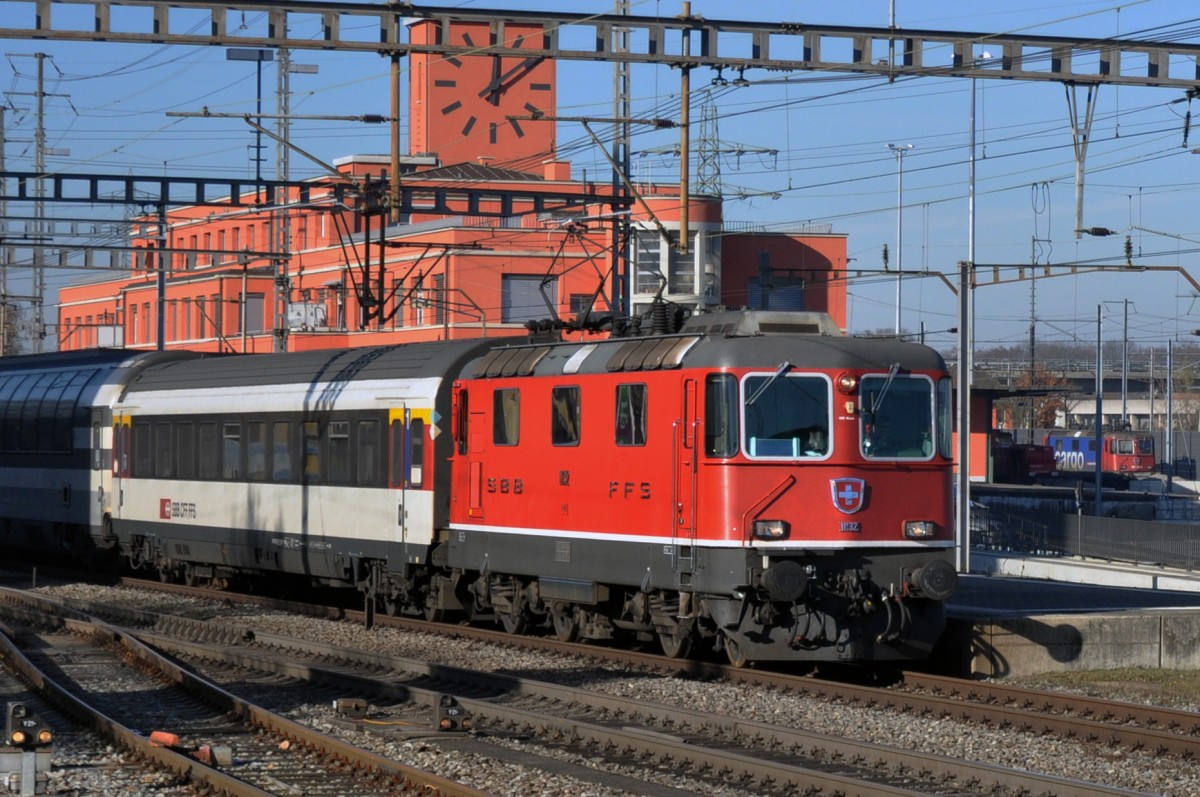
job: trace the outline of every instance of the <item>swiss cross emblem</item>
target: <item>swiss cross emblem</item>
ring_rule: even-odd
[[[830,480],[831,491],[833,503],[836,509],[845,514],[854,514],[863,507],[866,484],[863,479],[855,478],[840,478]]]

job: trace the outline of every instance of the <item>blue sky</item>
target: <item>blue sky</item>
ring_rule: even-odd
[[[879,269],[884,243],[896,262],[897,161],[887,144],[913,145],[903,158],[903,265],[906,272],[921,269],[951,273],[967,253],[967,153],[971,80],[925,78],[900,81],[834,74],[746,72],[749,87],[712,86],[710,69],[692,73],[692,90],[711,89],[722,145],[779,150],[774,157],[751,152],[721,161],[727,194],[726,219],[779,225],[826,224],[849,235],[850,257],[863,269]],[[1108,227],[1119,236],[1075,239],[1074,166],[1065,89],[1056,83],[981,80],[976,82],[977,176],[977,263],[1025,264],[1122,257],[1127,233],[1138,265],[1182,268],[1200,279],[1196,175],[1200,174],[1200,133],[1184,141],[1189,103],[1179,90],[1100,87],[1087,163],[1084,227]],[[90,172],[252,175],[252,134],[242,121],[169,117],[167,112],[252,112],[256,93],[254,64],[226,62],[224,49],[7,40],[0,81],[7,94],[7,168],[32,169],[34,51],[47,53],[47,146],[71,153],[48,158],[50,168]],[[1200,328],[1200,310],[1191,283],[1176,271],[1088,274],[1037,281],[1033,298],[1028,283],[977,290],[977,347],[1024,342],[1034,312],[1038,338],[1094,340],[1097,304],[1106,306],[1106,338],[1120,339],[1124,299],[1130,301],[1129,340],[1163,348],[1166,340]],[[1200,25],[1191,4],[1176,0],[1116,3],[1013,0],[1004,4],[895,0],[899,28],[1200,42]],[[296,51],[292,60],[318,66],[319,73],[292,75],[293,115],[388,114],[388,61],[373,55]],[[714,20],[744,13],[744,19],[887,27],[889,0],[835,4],[693,0],[691,12]],[[293,124],[293,142],[324,159],[388,151],[387,126],[300,119]],[[559,114],[611,116],[611,65],[598,63],[559,64]],[[956,299],[940,279],[906,279],[903,294],[904,327],[935,332],[955,325]],[[850,327],[857,331],[893,327],[896,295],[893,278],[854,281],[850,288]],[[679,75],[666,67],[633,69],[634,116],[675,116],[678,107]],[[647,151],[677,142],[677,132],[640,133],[634,140],[634,177],[676,180],[677,160]],[[608,166],[600,155],[580,145],[582,130],[563,122],[557,136],[579,174],[606,179]],[[446,7],[550,8],[609,13],[611,2],[445,3]],[[683,6],[677,0],[633,0],[633,14],[675,16]],[[264,113],[274,112],[275,68],[263,69]],[[51,210],[52,215],[95,218],[105,211],[81,207]],[[308,176],[315,168],[293,155],[293,176]],[[51,286],[80,277],[78,272],[50,272]],[[28,6],[0,1],[1,16]],[[269,147],[264,173],[274,174],[274,152]],[[953,336],[930,334],[935,343],[950,345]],[[247,31],[265,23],[247,13]],[[693,99],[693,119],[700,117],[701,94]]]

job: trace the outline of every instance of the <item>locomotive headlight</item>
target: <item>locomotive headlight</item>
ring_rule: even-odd
[[[923,520],[912,520],[904,522],[904,532],[906,537],[910,539],[931,539],[936,535],[937,529],[937,525],[933,521]]]
[[[754,523],[752,535],[757,539],[772,540],[786,539],[790,532],[790,525],[787,521],[781,520],[759,520]]]
[[[842,373],[837,377],[836,382],[837,387],[840,392],[848,395],[853,393],[857,387],[858,383],[857,377],[852,374],[846,373]]]

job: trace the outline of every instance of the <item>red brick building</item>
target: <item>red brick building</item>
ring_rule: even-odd
[[[272,351],[281,338],[291,350],[502,334],[526,334],[525,321],[606,316],[616,303],[640,315],[657,299],[700,311],[717,306],[799,308],[825,311],[845,327],[846,236],[824,230],[784,233],[725,228],[718,198],[691,197],[689,219],[690,252],[679,254],[679,186],[639,185],[646,203],[632,205],[631,273],[614,275],[609,252],[614,206],[602,200],[567,212],[536,212],[531,202],[490,200],[514,189],[562,197],[605,196],[611,187],[571,179],[570,164],[555,158],[554,122],[509,118],[555,112],[556,82],[553,64],[547,60],[466,56],[458,58],[411,55],[410,155],[400,160],[400,184],[407,189],[442,189],[445,204],[417,204],[393,223],[386,214],[362,214],[362,203],[337,202],[333,175],[313,179],[303,206],[296,192],[269,209],[255,209],[252,194],[241,199],[251,207],[178,207],[167,212],[165,237],[153,216],[134,226],[132,272],[59,289],[59,349],[110,345],[155,349],[161,324],[163,346],[212,351]],[[355,179],[390,180],[391,157],[355,154],[335,162],[338,170]],[[412,26],[414,43],[447,34],[457,43],[484,45],[495,35],[487,24],[455,26],[448,34],[426,22]],[[540,28],[508,25],[503,34],[513,47],[541,40]],[[473,206],[461,188],[483,193]],[[166,278],[158,283],[160,257]]]

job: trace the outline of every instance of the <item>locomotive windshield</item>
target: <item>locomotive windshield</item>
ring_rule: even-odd
[[[871,459],[892,459],[901,458],[928,459],[934,454],[934,399],[932,382],[926,377],[897,375],[894,370],[888,374],[864,376],[861,382],[861,450],[864,457]]]
[[[785,374],[783,366],[773,374],[756,374],[746,377],[742,386],[745,444],[745,451],[752,458],[779,458],[824,457],[829,454],[830,434],[831,383],[824,376]]]

